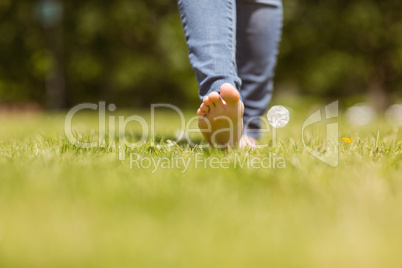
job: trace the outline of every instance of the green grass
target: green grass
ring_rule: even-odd
[[[222,152],[192,147],[185,143],[175,144],[169,141],[180,126],[176,116],[168,113],[158,114],[156,127],[157,141],[150,141],[136,149],[125,149],[126,161],[119,161],[118,147],[81,149],[70,144],[64,134],[64,114],[10,115],[0,117],[0,267],[402,267],[401,249],[402,245],[402,154],[401,129],[393,128],[380,119],[364,127],[356,127],[339,118],[339,166],[334,168],[313,158],[303,147],[301,139],[301,126],[312,110],[295,108],[290,124],[277,132],[278,143],[267,148],[246,152],[237,150]],[[186,173],[181,169],[159,169],[154,173],[149,169],[130,168],[129,153],[134,153],[157,160],[181,156],[192,161]],[[275,152],[275,157],[285,159],[286,168],[248,168],[234,167],[235,155],[263,158]],[[228,169],[195,168],[194,159],[196,155],[229,159]],[[325,151],[325,124],[311,127],[306,135],[307,143],[314,148]],[[88,139],[94,138],[89,129],[97,125],[97,116],[88,114],[76,118],[73,123],[76,130]],[[133,125],[126,129],[132,142],[140,130]],[[341,137],[354,138],[352,143],[342,142]],[[262,142],[271,142],[270,135],[265,135]],[[149,119],[147,110],[139,113]],[[139,114],[132,111],[125,114]]]

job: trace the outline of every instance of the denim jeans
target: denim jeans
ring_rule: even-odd
[[[225,83],[231,83],[238,90],[245,107],[244,118],[246,134],[255,138],[259,138],[260,121],[259,117],[263,115],[266,110],[272,95],[274,72],[282,28],[282,4],[280,0],[178,0],[178,5],[189,53],[190,62],[195,73],[199,88],[199,95],[201,99],[214,91],[219,92],[220,86]]]

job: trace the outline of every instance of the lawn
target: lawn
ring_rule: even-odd
[[[368,125],[360,127],[346,122],[342,110],[339,117],[330,120],[339,124],[339,165],[333,167],[313,157],[303,146],[301,131],[304,120],[321,106],[308,105],[302,106],[288,104],[292,108],[290,124],[276,131],[276,142],[272,141],[272,131],[263,135],[262,143],[270,146],[254,150],[232,150],[225,152],[201,148],[185,141],[174,142],[181,124],[175,112],[157,112],[155,119],[155,139],[134,148],[121,148],[117,145],[93,148],[80,148],[71,144],[64,133],[65,113],[13,114],[0,114],[0,267],[366,267],[402,267],[402,130],[390,125],[380,117]],[[78,114],[73,120],[74,136],[96,141],[97,132],[90,132],[98,123],[97,113]],[[326,128],[324,122],[309,127],[304,134],[306,144],[315,150],[325,153]],[[133,123],[124,129],[128,140],[134,143],[142,131]],[[117,111],[121,116],[138,115],[149,121],[150,111]],[[193,139],[195,144],[200,144],[201,136],[195,132]],[[185,112],[186,121],[193,115],[189,112]],[[342,137],[353,139],[346,143]]]

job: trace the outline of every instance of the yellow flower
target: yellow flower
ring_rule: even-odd
[[[348,138],[344,137],[341,139],[347,143],[349,143],[353,141],[353,139],[352,138]]]

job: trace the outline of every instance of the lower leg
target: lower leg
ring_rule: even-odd
[[[240,92],[245,108],[244,116],[245,134],[257,139],[260,137],[260,118],[265,112],[271,98],[273,87],[274,70],[277,57],[282,25],[282,8],[280,0],[266,0],[265,2],[271,4],[261,4],[261,0],[252,0],[244,1],[238,0],[237,5],[237,58],[238,74],[242,81],[242,85]]]
[[[199,87],[199,94],[203,102],[197,113],[199,117],[199,127],[204,137],[211,146],[218,147],[232,147],[237,145],[241,137],[243,127],[242,118],[244,109],[238,92],[241,82],[237,74],[236,57],[236,9],[235,0],[179,0],[178,3],[188,48],[190,61],[195,73]]]
[[[195,73],[199,88],[199,95],[201,100],[212,92],[219,92],[222,84],[229,83],[233,85],[236,89],[240,88],[241,81],[237,74],[236,57],[236,0],[178,0],[178,5],[188,48],[190,62]]]

